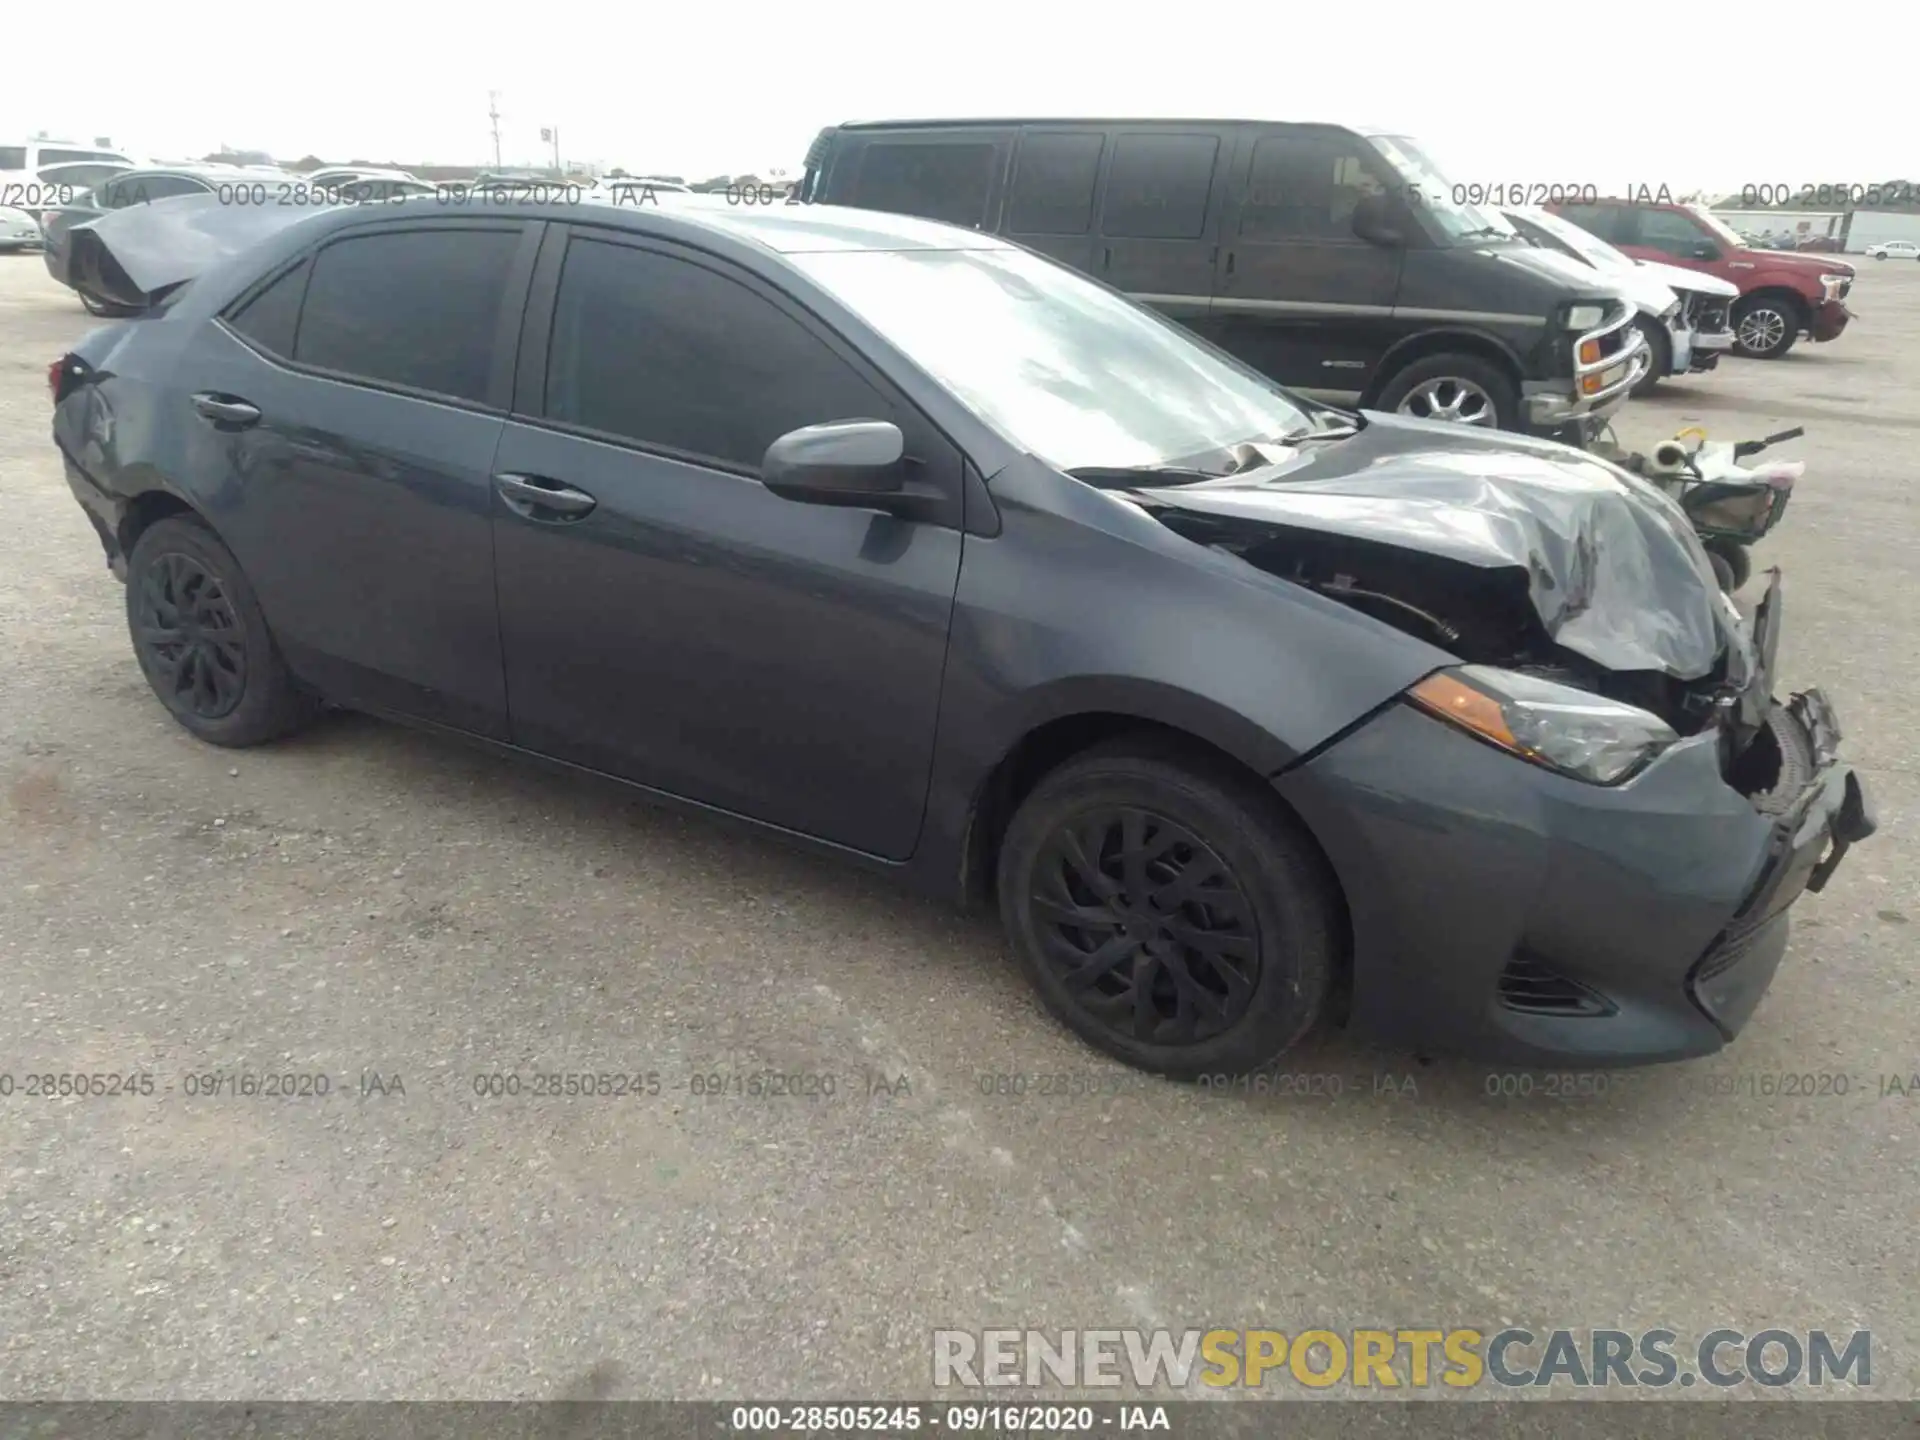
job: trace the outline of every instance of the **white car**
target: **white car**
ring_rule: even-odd
[[[31,212],[15,206],[0,205],[0,252],[9,252],[37,248],[43,244],[43,236],[39,222]]]
[[[1537,207],[1523,207],[1503,212],[1510,224],[1533,243],[1558,251],[1608,275],[1634,302],[1639,312],[1636,323],[1646,338],[1654,360],[1632,394],[1643,397],[1663,379],[1716,367],[1720,356],[1735,345],[1729,310],[1740,293],[1736,285],[1699,271],[1634,259],[1563,217]]]
[[[1868,257],[1878,259],[1920,259],[1920,243],[1904,240],[1893,240],[1865,247],[1865,253]]]

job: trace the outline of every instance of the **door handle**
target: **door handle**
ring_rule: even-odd
[[[261,412],[257,407],[239,398],[210,392],[201,392],[192,397],[192,405],[200,415],[219,424],[241,427],[251,426],[260,420]]]
[[[1111,269],[1111,256],[1112,252],[1110,247],[1103,247],[1102,254],[1102,271],[1104,272]]]
[[[524,518],[546,522],[575,520],[583,517],[596,508],[597,500],[587,493],[545,477],[506,473],[494,476],[496,490],[509,507]]]
[[[1237,256],[1235,251],[1229,250],[1226,256],[1225,273],[1229,278],[1235,274]]]

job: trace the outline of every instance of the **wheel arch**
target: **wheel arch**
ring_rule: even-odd
[[[1496,365],[1508,376],[1517,393],[1524,379],[1524,368],[1518,356],[1502,341],[1482,331],[1460,328],[1444,328],[1424,331],[1402,338],[1387,350],[1376,365],[1359,404],[1371,407],[1398,372],[1421,360],[1448,353],[1466,354]]]
[[[156,485],[138,493],[127,502],[117,524],[115,537],[122,559],[130,559],[132,550],[142,534],[161,519],[184,515],[197,521],[217,536],[218,532],[205,515],[173,491]]]
[[[1129,711],[1099,709],[1057,714],[1035,724],[1014,738],[975,788],[961,851],[960,893],[970,905],[983,906],[992,902],[1001,845],[1014,814],[1045,776],[1093,748],[1119,742],[1137,742],[1141,750],[1171,759],[1182,759],[1235,776],[1246,785],[1257,804],[1269,805],[1285,816],[1307,841],[1321,866],[1336,917],[1336,963],[1327,1014],[1343,1021],[1351,987],[1353,936],[1348,897],[1326,848],[1302,815],[1274,790],[1258,759],[1230,736],[1205,734],[1190,726]]]
[[[1801,329],[1807,328],[1812,318],[1812,307],[1806,297],[1793,287],[1783,282],[1768,282],[1742,294],[1735,302],[1735,308],[1743,307],[1760,300],[1770,300],[1784,303],[1797,318]]]

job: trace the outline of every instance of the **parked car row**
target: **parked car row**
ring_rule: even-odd
[[[1053,120],[871,122],[830,127],[814,141],[796,199],[927,216],[1006,237],[1069,264],[1150,304],[1279,381],[1332,401],[1586,442],[1626,400],[1674,376],[1711,369],[1728,349],[1768,359],[1784,354],[1803,333],[1828,341],[1844,330],[1853,271],[1845,262],[1752,252],[1709,212],[1685,205],[1607,202],[1507,213],[1472,205],[1411,138],[1334,126],[1208,121]]]
[[[1281,1056],[1324,1016],[1410,1048],[1573,1069],[1705,1055],[1741,1031],[1785,956],[1791,911],[1876,824],[1823,695],[1775,696],[1778,572],[1748,619],[1724,592],[1674,490],[1739,481],[1698,450],[1642,471],[1492,425],[1585,428],[1611,414],[1654,363],[1642,301],[1598,261],[1527,241],[1501,216],[1462,205],[1409,141],[1326,127],[1011,124],[840,129],[816,146],[809,190],[866,209],[736,207],[707,196],[642,207],[481,192],[472,204],[249,210],[202,195],[109,212],[88,223],[94,280],[142,315],[98,328],[48,367],[54,435],[69,486],[125,591],[131,650],[159,702],[186,730],[218,746],[263,744],[339,703],[550,758],[954,897],[994,903],[1030,983],[1064,1025],[1126,1063],[1177,1076],[1241,1075]],[[1277,372],[1368,399],[1390,413],[1339,411],[1275,382]],[[879,211],[939,207],[951,224]]]

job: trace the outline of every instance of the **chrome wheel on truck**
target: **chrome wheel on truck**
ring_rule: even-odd
[[[1492,363],[1469,354],[1447,353],[1416,360],[1386,378],[1371,408],[1394,411],[1411,417],[1506,430],[1518,428],[1518,384]]]
[[[1771,297],[1742,302],[1735,312],[1735,342],[1741,353],[1754,358],[1773,359],[1784,355],[1797,339],[1800,327],[1799,316],[1790,313],[1786,304]]]

